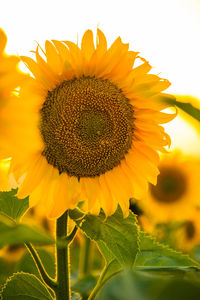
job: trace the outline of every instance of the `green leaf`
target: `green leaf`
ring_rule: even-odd
[[[14,271],[15,273],[15,262],[10,262],[9,260],[9,262],[2,257],[0,257],[0,291],[1,289],[1,288],[5,283],[8,277],[10,277],[13,273]]]
[[[190,103],[186,103],[189,102],[192,102],[199,101],[199,100],[193,97],[187,96],[176,96],[183,99],[185,99],[183,100],[188,102],[185,102],[183,102],[171,99],[169,99],[165,100],[166,103],[171,105],[176,106],[191,116],[195,119],[199,121],[200,121],[200,110]]]
[[[28,197],[24,199],[19,199],[15,196],[17,192],[17,189],[14,189],[8,192],[0,192],[0,213],[8,216],[13,219],[17,221],[22,217],[28,208],[29,206],[29,202]]]
[[[25,224],[16,223],[16,222],[6,216],[0,215],[0,248],[6,245],[13,245],[26,243],[30,242],[36,244],[53,244],[55,243],[54,239],[48,236],[40,230]]]
[[[82,299],[80,295],[79,294],[72,291],[71,296],[71,300],[81,300]]]
[[[165,245],[158,243],[154,238],[147,234],[143,232],[140,232],[140,251],[139,251],[135,262],[135,266],[196,266],[200,266],[200,264],[192,259],[187,255],[185,255],[172,249]]]
[[[30,253],[28,252],[26,252],[18,263],[16,267],[16,271],[18,272],[22,272],[29,273],[35,275],[40,279],[41,279],[40,275],[36,266]],[[37,249],[37,252],[48,274],[53,278],[55,277],[55,263],[54,254],[44,249]]]
[[[90,292],[93,288],[95,285],[97,280],[95,275],[90,274],[88,275],[80,278],[74,282],[73,282],[72,286],[72,290],[79,293],[83,298],[84,299],[88,299]]]
[[[131,211],[127,218],[124,218],[122,212],[120,208],[118,208],[114,215],[105,218],[105,215],[101,212],[99,216],[95,216],[90,214],[86,215],[85,216],[78,212],[71,211],[70,216],[77,224],[80,228],[88,237],[96,242],[106,261],[105,267],[100,277],[96,286],[93,291],[93,295],[96,295],[98,292],[107,281],[122,270],[122,267],[129,266],[129,267],[133,266],[138,249],[138,228],[136,219],[135,215]]]
[[[119,275],[114,278],[108,283],[105,286],[100,293],[95,299],[98,300],[108,300],[112,299],[119,300],[177,300],[195,300],[199,299],[200,291],[200,279],[194,278],[194,274],[198,271],[191,270],[186,268],[185,270],[178,273],[173,270],[166,270],[165,272],[157,270],[157,272],[151,271],[147,271],[130,270]],[[89,298],[91,300],[95,298]]]
[[[8,279],[2,290],[1,296],[1,300],[51,300],[53,299],[51,295],[45,285],[35,276],[31,274],[23,273],[15,273],[13,276]]]
[[[74,218],[73,213],[70,213],[70,217],[74,219],[74,220],[80,228],[88,237],[96,242],[106,259],[108,260],[107,256],[110,255],[110,258],[116,258],[120,265],[125,266],[132,266],[134,263],[136,255],[138,251],[138,228],[136,219],[135,215],[131,211],[127,218],[124,218],[122,212],[119,207],[116,212],[112,215],[106,218],[102,211],[99,216],[95,216],[90,214],[85,215],[81,220]]]
[[[99,284],[102,286],[113,277],[119,273],[123,270],[122,267],[121,267],[116,259],[113,260],[106,264],[106,265],[100,277],[100,279],[98,283]]]
[[[187,271],[194,271],[193,276],[200,265],[199,263],[191,259],[188,255],[184,255],[171,249],[167,246],[159,243],[154,238],[143,232],[140,232],[140,249],[135,260],[134,269],[138,271],[139,270],[155,272],[159,272],[163,274],[167,273],[168,274],[172,273],[181,274]],[[112,278],[118,274],[122,272],[123,268],[119,263],[113,256],[103,243],[99,246],[106,259],[107,263],[92,293],[92,299],[96,296],[105,284]],[[124,298],[122,298],[115,298],[120,300]],[[135,299],[137,300],[140,299],[136,297]],[[107,299],[112,299],[111,297]],[[129,299],[128,297],[124,299]],[[149,298],[144,298],[145,300]],[[186,267],[182,266],[188,266]]]

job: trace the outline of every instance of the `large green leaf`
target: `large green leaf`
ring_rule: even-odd
[[[2,290],[1,296],[1,300],[51,300],[53,299],[51,295],[45,285],[34,275],[26,273],[15,273],[13,276],[8,279]]]
[[[90,292],[94,287],[96,283],[97,279],[96,276],[92,275],[93,274],[89,274],[84,277],[81,277],[77,280],[73,282],[72,283],[72,290],[79,293],[82,297],[84,299],[88,299]]]
[[[8,277],[10,277],[13,273],[14,271],[15,273],[15,264],[14,262],[10,262],[9,260],[9,262],[2,257],[0,257],[0,291],[1,289],[1,288],[5,283]]]
[[[0,248],[6,245],[13,245],[26,243],[31,242],[29,243],[40,244],[53,244],[55,243],[54,239],[50,237],[44,233],[39,229],[29,226],[25,224],[17,223],[13,220],[6,216],[2,215],[0,215]]]
[[[172,249],[165,245],[158,243],[154,238],[143,232],[139,232],[140,240],[140,249],[137,254],[134,266],[134,270],[138,271],[153,272],[160,272],[160,274],[179,274],[191,272],[190,274],[196,274],[196,270],[200,267],[199,263],[193,260],[187,255],[182,254]],[[111,279],[118,274],[123,271],[122,267],[116,259],[108,249],[105,244],[101,243],[99,246],[106,259],[107,262],[101,275],[92,293],[92,300],[96,296],[105,284]],[[124,298],[122,298],[115,298],[120,300]]]
[[[81,296],[77,293],[72,291],[71,294],[71,300],[82,300]]]
[[[135,270],[130,270],[119,275],[114,278],[106,284],[100,293],[95,299],[98,300],[108,300],[112,299],[119,300],[177,300],[195,300],[199,299],[200,293],[200,280],[196,276],[197,271],[188,269],[178,272],[169,269],[164,272],[161,270],[157,270],[157,272],[149,270],[150,271],[140,271],[133,269]],[[94,299],[92,296],[90,300]]]
[[[191,116],[195,119],[199,121],[200,121],[200,110],[197,108],[192,104],[190,104],[200,100],[190,96],[177,96],[177,98],[181,100],[182,99],[185,101],[183,102],[178,100],[170,99],[165,100],[165,102],[171,105],[176,106]]]
[[[105,257],[110,253],[111,257],[113,257],[118,261],[120,265],[129,267],[133,266],[138,249],[138,228],[136,219],[135,215],[131,211],[127,218],[124,218],[122,212],[119,207],[115,213],[115,214],[106,218],[102,211],[99,216],[88,214],[83,217],[80,222],[80,218],[75,218],[73,212],[69,214],[74,220],[80,228],[88,237],[96,242]]]
[[[169,267],[176,266],[200,266],[200,264],[197,262],[193,260],[187,255],[182,254],[172,249],[167,246],[157,242],[154,238],[147,234],[143,232],[140,232],[140,250],[137,255],[136,261],[135,262],[135,266],[171,266]]]
[[[19,199],[16,197],[17,189],[15,189],[8,192],[0,192],[0,213],[8,216],[17,221],[21,218],[28,208],[29,206],[29,202],[28,197],[24,199]]]
[[[16,271],[19,272],[23,272],[32,274],[36,275],[39,279],[41,279],[40,275],[36,266],[30,253],[29,252],[25,252],[25,253],[21,259],[16,266]],[[55,261],[54,254],[44,249],[37,249],[37,252],[48,274],[53,278],[55,277]]]

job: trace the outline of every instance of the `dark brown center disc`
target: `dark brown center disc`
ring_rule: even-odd
[[[45,146],[43,153],[49,163],[58,169],[60,173],[65,172],[70,176],[83,177],[94,177],[104,173],[119,165],[132,145],[134,113],[132,106],[119,88],[108,80],[98,79],[94,77],[83,77],[85,76],[67,81],[64,81],[53,90],[48,92],[46,99],[40,112],[41,114],[40,130]]]
[[[172,203],[177,201],[181,199],[181,198],[185,193],[187,189],[187,181],[184,175],[179,169],[171,167],[161,167],[160,170],[160,174],[158,175],[157,184],[156,186],[150,185],[150,190],[152,195],[157,201],[165,203]]]

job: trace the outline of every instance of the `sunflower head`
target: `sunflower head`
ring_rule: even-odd
[[[12,136],[17,133],[18,139],[15,143],[15,151],[12,162],[12,167],[17,178],[24,176],[18,195],[22,197],[30,194],[30,206],[39,204],[44,206],[47,213],[50,217],[58,217],[67,209],[75,207],[79,201],[84,201],[84,209],[97,215],[102,207],[106,215],[113,215],[119,203],[125,216],[129,210],[129,199],[133,197],[138,198],[147,190],[148,182],[155,183],[158,172],[157,166],[159,158],[157,151],[165,151],[164,147],[170,144],[170,139],[160,124],[165,123],[173,119],[175,115],[169,115],[160,111],[167,106],[158,100],[162,98],[172,97],[162,93],[170,84],[167,80],[161,79],[157,75],[149,74],[151,67],[147,61],[139,57],[137,52],[129,51],[128,44],[124,44],[119,37],[108,49],[106,38],[98,28],[95,46],[92,31],[88,30],[84,35],[80,47],[69,41],[46,41],[42,57],[39,46],[35,51],[36,61],[28,57],[21,58],[34,75],[21,91],[20,103],[15,106],[16,115],[20,118],[20,122],[16,119],[10,132]],[[135,61],[140,61],[140,65],[134,68]]]
[[[200,245],[200,213],[199,209],[195,209],[193,214],[191,217],[187,218],[183,221],[182,225],[178,231],[177,229],[176,236],[176,243],[178,248],[184,251],[191,251],[195,246]]]
[[[177,168],[173,166],[160,166],[159,170],[160,174],[158,175],[157,182],[156,186],[152,185],[150,185],[150,191],[155,200],[162,203],[162,202],[168,204],[178,201],[180,201],[182,197],[186,192],[188,187],[187,178],[181,170],[180,168]]]
[[[197,205],[200,194],[199,182],[200,178],[200,160],[184,155],[177,151],[175,151],[169,155],[163,155],[159,167],[160,174],[158,176],[156,186],[150,185],[148,194],[142,199],[141,204],[144,208],[146,214],[150,216],[151,215],[155,222],[163,222],[179,220],[183,220],[193,214],[195,205]]]
[[[3,30],[0,27],[0,158],[10,157],[9,146],[5,150],[4,148],[7,142],[6,136],[8,133],[10,128],[9,125],[10,124],[9,120],[9,116],[7,115],[7,111],[6,106],[11,100],[14,96],[14,92],[16,92],[16,88],[18,88],[26,78],[25,74],[19,71],[18,65],[21,59],[16,56],[12,55],[8,55],[5,53],[5,49],[7,41],[7,38]]]
[[[19,262],[19,261],[22,257],[24,255],[25,249],[23,245],[19,245],[15,244],[17,245],[12,245],[4,246],[4,247],[0,249],[0,259],[6,262],[6,264],[10,264],[14,263]]]
[[[11,94],[11,93],[14,89],[18,87],[24,77],[20,71],[19,72],[18,65],[21,59],[16,56],[12,55],[8,55],[5,53],[5,49],[7,41],[7,39],[6,35],[2,29],[0,27],[0,108],[1,108],[6,100]]]

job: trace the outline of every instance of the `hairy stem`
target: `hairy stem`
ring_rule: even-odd
[[[105,266],[97,282],[97,283],[91,293],[88,299],[89,300],[94,300],[102,288],[106,283],[108,281],[113,277],[120,273],[123,270],[119,270],[114,273],[111,273],[113,274],[105,278],[105,276],[108,270],[109,266],[108,264],[107,266]]]
[[[41,276],[43,280],[48,286],[54,290],[56,290],[55,289],[57,285],[56,281],[51,278],[47,273],[43,264],[36,250],[30,243],[27,243],[25,244],[31,255],[34,261]]]
[[[91,252],[91,248],[92,246],[91,241],[88,237],[84,236],[84,244],[81,250],[80,257],[80,264],[79,266],[80,276],[84,276],[88,274],[90,272],[91,266],[91,257],[92,253]]]
[[[70,264],[69,247],[69,243],[66,238],[67,234],[68,216],[68,211],[66,211],[61,217],[57,219],[56,235],[57,239],[65,239],[66,242],[66,247],[64,248],[59,248],[57,245],[56,251],[57,281],[57,288],[55,289],[56,297],[57,300],[70,300],[71,298],[70,274]]]

